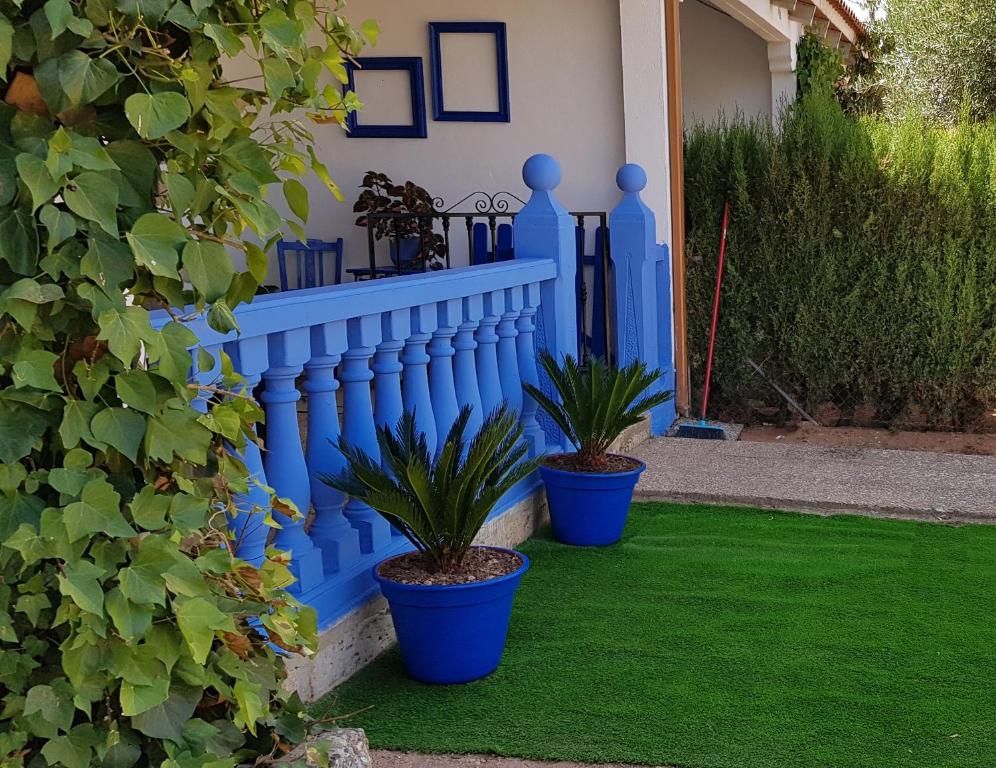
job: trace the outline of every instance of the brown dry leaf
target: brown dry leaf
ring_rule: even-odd
[[[42,97],[36,81],[32,75],[22,72],[17,72],[7,90],[5,102],[22,111],[48,116],[48,109]]]
[[[248,658],[252,650],[252,644],[248,637],[244,635],[235,633],[223,632],[223,641],[226,647],[234,653],[240,658],[244,660]]]

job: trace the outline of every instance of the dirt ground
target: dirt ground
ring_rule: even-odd
[[[936,452],[989,456],[996,456],[996,434],[977,434],[930,432],[893,432],[888,430],[856,427],[824,427],[804,423],[794,426],[767,426],[745,427],[740,440],[759,442],[780,442],[835,446]]]
[[[596,768],[588,764],[569,762],[546,762],[489,756],[473,755],[456,756],[411,754],[382,751],[372,751],[373,768]],[[615,764],[613,765],[599,765],[597,768],[628,768],[624,766]]]

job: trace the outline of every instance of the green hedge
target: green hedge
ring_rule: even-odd
[[[830,418],[930,428],[980,428],[996,401],[996,124],[964,124],[952,129],[936,128],[913,119],[897,124],[847,118],[834,101],[813,93],[791,108],[779,133],[768,124],[738,118],[716,125],[691,127],[686,136],[686,182],[689,332],[693,380],[699,388],[703,376],[723,204],[728,195],[733,208],[714,379],[717,406],[724,416],[750,419],[771,418],[781,399],[751,371],[745,360],[752,359],[810,408]]]

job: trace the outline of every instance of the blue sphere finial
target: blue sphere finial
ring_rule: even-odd
[[[562,177],[560,165],[552,156],[545,154],[535,154],[524,163],[522,176],[525,183],[532,191],[552,191],[560,184]]]
[[[648,180],[647,175],[643,168],[639,164],[631,163],[621,167],[617,173],[616,180],[619,189],[626,193],[637,193],[643,190],[647,185]]]

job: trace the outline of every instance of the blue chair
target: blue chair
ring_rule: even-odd
[[[309,238],[306,242],[280,240],[277,245],[278,262],[281,291],[284,291],[338,284],[342,282],[344,242],[343,237],[331,242]],[[295,285],[291,287],[288,277],[287,260],[289,254],[294,258]]]

